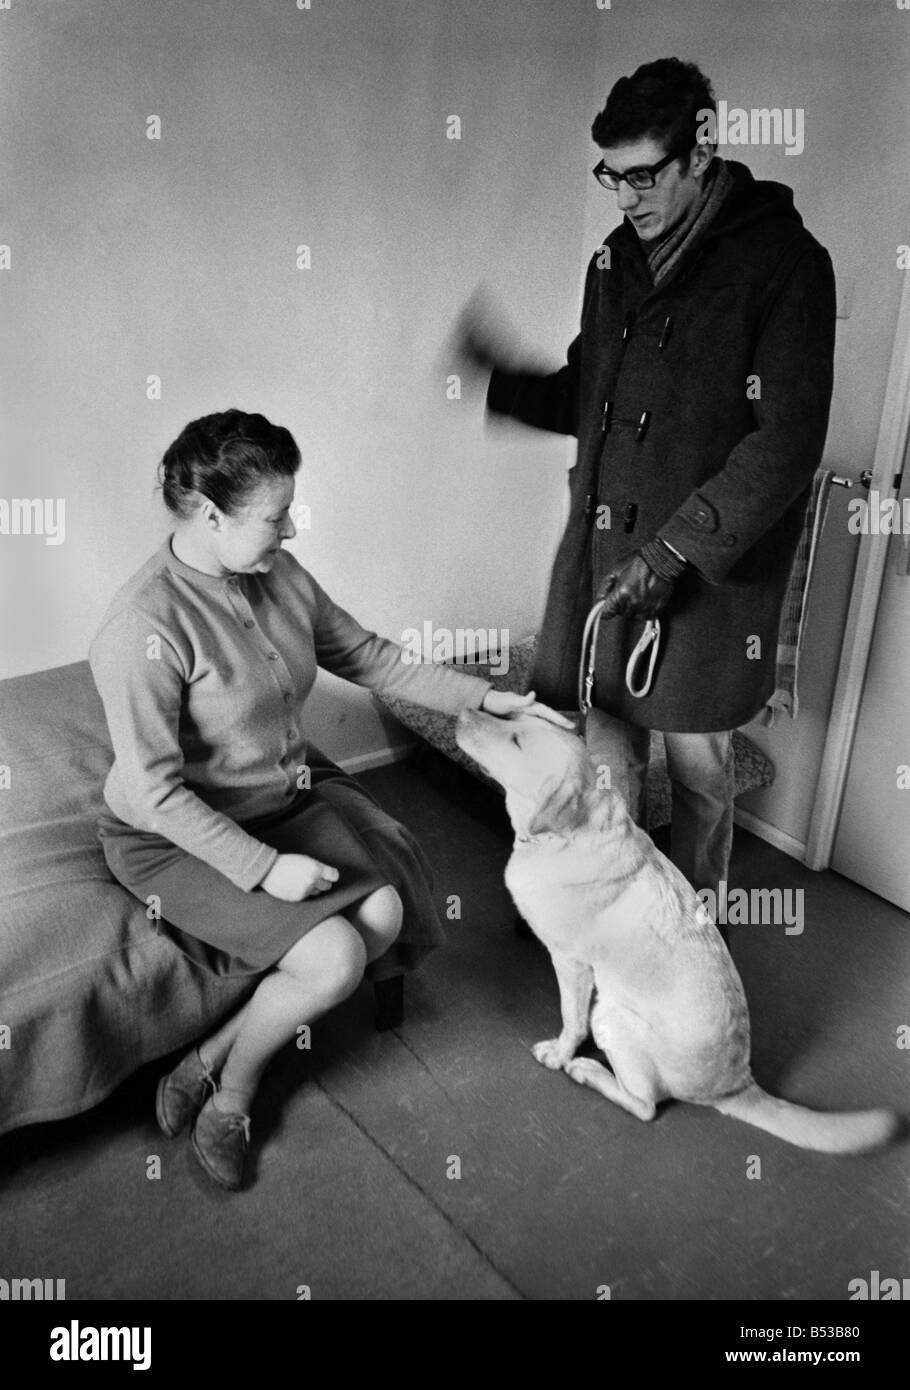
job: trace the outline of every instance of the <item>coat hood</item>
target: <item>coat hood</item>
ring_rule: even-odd
[[[801,228],[804,222],[794,205],[792,188],[776,181],[756,180],[747,166],[735,161],[724,161],[733,181],[733,187],[721,206],[714,221],[704,235],[707,242],[714,236],[726,235],[757,223],[771,219],[788,223],[792,229]]]

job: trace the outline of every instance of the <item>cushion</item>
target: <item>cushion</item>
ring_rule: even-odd
[[[455,718],[399,698],[374,691],[374,699],[396,719],[426,742],[466,768],[491,786],[503,790],[478,764],[459,748],[455,740]],[[473,663],[465,669],[490,681],[495,689],[524,693],[529,690],[537,638],[533,635],[512,645],[508,653],[507,671],[502,674],[493,674],[489,663]],[[773,763],[752,740],[738,730],[733,732],[735,765],[735,796],[771,784],[776,776]],[[658,732],[651,739],[648,779],[648,830],[671,823],[671,788],[666,769],[666,757],[663,737]],[[565,710],[568,716],[578,716],[578,710]]]
[[[96,837],[95,818],[102,804],[102,785],[112,759],[104,712],[86,661],[0,682],[0,1133],[28,1123],[76,1114],[98,1103],[138,1066],[188,1044],[250,993],[256,981],[224,978],[203,972],[149,924],[144,907],[111,877]]]

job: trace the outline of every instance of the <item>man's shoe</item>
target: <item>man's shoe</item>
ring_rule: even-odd
[[[156,1092],[156,1116],[160,1129],[170,1138],[176,1138],[199,1112],[209,1094],[216,1089],[215,1079],[207,1066],[202,1060],[197,1048],[189,1052],[172,1072],[161,1079]]]
[[[247,1115],[220,1111],[214,1104],[213,1098],[209,1098],[198,1114],[191,1141],[193,1149],[201,1165],[216,1183],[234,1192],[242,1186],[244,1163],[250,1140],[250,1119]]]

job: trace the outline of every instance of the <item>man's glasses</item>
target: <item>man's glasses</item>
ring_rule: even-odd
[[[626,181],[632,189],[639,191],[653,188],[656,182],[655,175],[675,159],[680,157],[680,152],[674,151],[657,163],[650,166],[640,166],[621,174],[609,169],[602,159],[593,170],[594,176],[603,187],[613,191],[618,190],[621,182]]]

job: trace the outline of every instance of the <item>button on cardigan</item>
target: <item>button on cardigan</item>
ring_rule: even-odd
[[[89,662],[105,711],[115,757],[104,787],[105,802],[116,817],[140,830],[155,832],[225,874],[236,886],[248,891],[261,883],[279,853],[244,830],[241,823],[277,810],[293,798],[306,761],[304,705],[320,667],[370,689],[383,690],[451,715],[480,705],[491,683],[444,666],[408,662],[402,648],[368,630],[334,602],[287,550],[279,551],[270,572],[217,577],[192,569],[173,554],[170,537],[115,595],[90,646]]]

